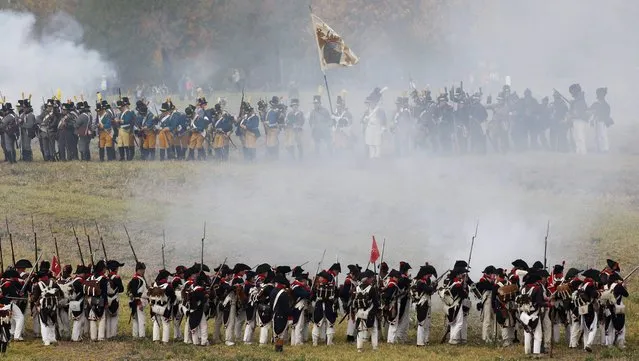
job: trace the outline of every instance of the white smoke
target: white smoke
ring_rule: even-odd
[[[33,95],[33,105],[38,104],[41,97],[49,98],[60,88],[64,99],[82,95],[88,97],[98,91],[102,74],[111,74],[113,68],[98,52],[88,49],[81,44],[83,32],[80,24],[67,14],[59,13],[46,20],[41,37],[37,33],[35,26],[36,20],[34,14],[3,11],[0,14],[0,31],[3,35],[3,55],[0,59],[0,70],[3,74],[0,78],[0,90],[9,102],[14,102],[21,97],[22,92]]]

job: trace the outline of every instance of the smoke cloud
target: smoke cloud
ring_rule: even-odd
[[[81,25],[67,14],[58,13],[45,21],[41,35],[35,26],[36,20],[33,14],[2,11],[0,15],[0,30],[3,35],[3,55],[0,59],[0,67],[2,74],[0,81],[0,89],[7,100],[12,102],[21,97],[21,93],[32,94],[35,99],[51,97],[56,90],[60,87],[64,98],[82,95],[87,97],[99,89],[102,75],[108,75],[113,71],[111,66],[98,52],[88,49],[81,44],[83,31]],[[34,104],[40,103],[33,100]]]

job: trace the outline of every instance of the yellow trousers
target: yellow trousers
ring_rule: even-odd
[[[244,145],[246,148],[255,149],[257,144],[257,138],[256,136],[253,132],[247,131],[244,134]]]
[[[229,145],[228,137],[226,135],[222,134],[216,133],[214,137],[213,144],[213,148],[216,149],[223,148]]]
[[[149,132],[145,132],[143,143],[143,149],[155,149],[156,147],[156,136],[155,132],[151,131],[147,131]]]
[[[105,130],[100,130],[99,133],[99,148],[112,148],[113,146],[113,140],[112,136],[111,131]]]
[[[170,145],[171,146],[173,139],[173,135],[168,128],[162,128],[160,132],[158,138],[159,144],[159,148],[162,149],[168,149]]]
[[[189,142],[189,149],[203,149],[204,141],[204,136],[200,133],[195,131],[191,133],[191,134]]]
[[[133,134],[127,129],[120,128],[119,130],[118,139],[118,147],[130,147],[134,145],[133,136]]]

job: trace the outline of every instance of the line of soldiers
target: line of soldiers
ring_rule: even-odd
[[[257,111],[248,102],[242,101],[239,117],[230,115],[225,98],[220,98],[213,108],[208,108],[206,97],[197,98],[197,105],[189,105],[181,113],[168,98],[154,114],[149,108],[149,101],[138,100],[133,111],[128,97],[123,97],[111,105],[106,99],[96,102],[94,116],[87,101],[74,102],[68,101],[63,103],[55,97],[47,100],[43,105],[39,116],[35,116],[29,99],[20,100],[17,115],[11,103],[3,103],[0,113],[0,132],[6,162],[16,163],[19,148],[22,161],[32,161],[31,140],[37,136],[44,161],[91,160],[90,144],[92,139],[97,138],[100,161],[121,160],[134,160],[136,147],[140,152],[142,160],[155,160],[158,149],[160,160],[203,160],[214,154],[217,160],[228,161],[230,147],[237,148],[231,137],[233,133],[240,140],[245,161],[253,161],[256,157],[257,140],[261,135],[260,124],[266,137],[267,157],[273,159],[279,157],[280,133],[283,133],[285,147],[292,158],[301,159],[303,155],[302,131],[306,117],[299,109],[299,99],[291,99],[288,106],[282,103],[276,95],[267,103],[261,99],[257,104]],[[337,98],[339,117],[333,116],[321,104],[321,97],[317,96],[313,100],[316,106],[309,116],[317,150],[322,142],[330,151],[333,147],[333,128],[338,130],[350,126],[352,117],[346,108],[342,98]]]
[[[548,97],[543,97],[540,102],[532,96],[530,89],[526,89],[521,98],[509,85],[505,85],[493,104],[491,95],[483,105],[481,90],[470,95],[464,91],[463,84],[442,92],[434,101],[429,90],[421,92],[413,89],[411,96],[414,105],[409,105],[409,97],[402,97],[397,100],[397,114],[404,119],[410,119],[410,114],[417,118],[414,141],[417,147],[423,147],[437,153],[449,154],[454,153],[486,153],[489,145],[494,152],[507,152],[512,149],[518,152],[541,149],[582,154],[587,153],[587,125],[595,128],[597,152],[604,153],[609,151],[607,128],[615,124],[610,115],[610,107],[606,100],[607,88],[597,88],[596,93],[597,100],[589,107],[586,103],[584,92],[579,84],[573,84],[568,88],[572,99],[565,98],[558,90],[553,90],[552,103]],[[492,115],[489,119],[489,111]]]
[[[231,136],[235,133],[246,161],[256,160],[257,138],[265,135],[266,159],[278,159],[281,141],[291,159],[302,159],[304,155],[303,134],[307,116],[299,108],[299,99],[290,99],[288,106],[275,96],[268,102],[261,100],[257,102],[257,109],[243,99],[237,117],[228,112],[226,99],[220,98],[212,109],[204,97],[198,98],[196,104],[179,111],[168,98],[154,114],[145,100],[138,100],[132,110],[129,97],[122,97],[112,105],[98,95],[94,116],[87,101],[61,103],[56,97],[46,101],[39,116],[35,116],[29,99],[19,100],[17,115],[10,103],[3,103],[1,111],[0,136],[6,162],[16,163],[18,147],[23,161],[33,160],[31,140],[37,136],[44,161],[91,160],[90,145],[92,139],[97,138],[100,160],[116,160],[116,149],[121,161],[134,159],[135,149],[139,148],[141,160],[155,160],[158,149],[160,160],[203,160],[214,154],[218,161],[228,161],[230,148],[239,149]],[[388,120],[382,102],[382,95],[386,88],[375,88],[365,101],[366,109],[360,121],[363,142],[369,158],[380,158],[385,144],[393,144],[396,156],[404,156],[417,148],[437,154],[487,153],[489,148],[496,152],[520,151],[541,149],[582,154],[587,152],[587,124],[595,128],[598,152],[609,151],[607,128],[615,124],[610,115],[610,107],[606,100],[607,88],[597,88],[597,101],[588,106],[579,83],[569,86],[571,101],[555,90],[552,103],[546,96],[539,103],[527,88],[521,98],[506,84],[493,104],[491,96],[484,105],[481,91],[468,95],[461,86],[444,91],[434,101],[429,90],[420,92],[414,89],[409,97],[397,97],[395,114]],[[353,116],[347,108],[343,96],[336,97],[336,110],[332,113],[322,105],[321,96],[316,94],[308,119],[316,154],[324,147],[328,154],[340,154],[353,150],[358,138],[353,129]]]
[[[274,266],[265,263],[252,267],[239,262],[231,268],[224,262],[212,270],[206,264],[196,263],[191,267],[177,266],[174,273],[162,268],[150,284],[145,280],[145,264],[136,261],[135,274],[127,285],[133,338],[145,338],[147,308],[150,313],[153,341],[168,343],[171,339],[196,345],[223,342],[229,346],[239,343],[275,344],[275,351],[282,351],[284,344],[300,345],[310,341],[314,346],[334,344],[336,325],[347,319],[346,337],[361,352],[368,339],[377,350],[380,338],[385,337],[388,343],[407,343],[411,317],[414,311],[418,347],[429,344],[433,297],[437,293],[444,305],[446,332],[441,343],[466,344],[468,337],[467,318],[472,309],[471,296],[476,298],[482,324],[482,340],[491,344],[499,339],[506,348],[523,338],[525,353],[552,352],[552,343],[560,343],[560,328],[564,327],[570,348],[582,347],[590,353],[594,344],[625,347],[625,309],[623,298],[629,295],[624,283],[633,272],[624,278],[620,277],[620,264],[610,259],[602,271],[591,269],[583,271],[571,268],[564,273],[564,264],[554,266],[549,273],[540,261],[529,267],[522,259],[513,261],[510,269],[487,266],[478,282],[473,282],[468,276],[468,262],[460,261],[439,277],[435,268],[427,263],[412,277],[408,262],[400,262],[398,269],[392,269],[384,262],[372,269],[349,264],[345,280],[340,284],[341,264],[335,263],[311,277],[302,267]],[[64,337],[79,343],[88,335],[93,342],[116,337],[120,294],[126,291],[118,272],[124,264],[114,260],[100,260],[93,266],[78,265],[74,273],[71,267],[42,261],[38,271],[26,272],[33,265],[27,260],[20,260],[2,274],[0,301],[0,351],[4,352],[10,339],[23,341],[24,319],[28,305],[34,321],[34,332],[47,346]],[[208,331],[209,320],[213,320],[212,338]]]

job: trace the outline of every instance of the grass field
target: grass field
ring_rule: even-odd
[[[149,265],[149,275],[161,267],[160,248],[162,227],[168,230],[167,260],[171,268],[198,260],[203,219],[210,223],[204,262],[214,265],[227,255],[231,264],[241,261],[256,262],[263,259],[280,264],[301,259],[311,261],[306,270],[313,270],[323,247],[313,243],[325,237],[331,253],[339,253],[343,265],[367,258],[371,228],[403,240],[386,254],[396,264],[403,256],[417,263],[433,258],[439,270],[453,258],[467,256],[466,238],[451,248],[441,247],[431,233],[436,225],[420,226],[424,219],[404,214],[420,211],[427,217],[448,211],[419,207],[420,203],[456,204],[454,212],[471,207],[472,218],[482,214],[481,240],[491,237],[498,241],[500,232],[512,237],[520,233],[520,229],[486,230],[498,219],[508,221],[508,213],[517,213],[525,225],[530,213],[546,213],[530,222],[553,216],[553,239],[562,240],[551,248],[574,264],[603,266],[606,257],[618,258],[624,271],[639,263],[636,247],[639,234],[639,192],[634,184],[639,175],[635,156],[591,156],[584,158],[565,155],[540,155],[450,159],[413,159],[403,162],[386,161],[373,165],[354,160],[333,165],[311,160],[306,164],[248,165],[237,163],[221,166],[212,162],[200,163],[73,163],[0,165],[0,211],[10,219],[17,258],[33,256],[31,214],[35,220],[40,246],[49,258],[54,253],[49,221],[56,235],[63,263],[78,263],[77,249],[70,227],[76,225],[86,260],[89,256],[82,224],[86,223],[97,257],[101,257],[93,221],[98,220],[110,257],[126,262],[122,274],[131,275],[133,260],[120,223],[127,222],[138,256]],[[131,342],[127,312],[120,313],[120,338],[111,342],[74,344],[62,341],[57,347],[45,347],[31,337],[29,321],[26,342],[10,344],[8,359],[25,360],[101,359],[248,360],[282,359],[299,360],[524,360],[522,346],[505,349],[479,344],[478,320],[471,321],[469,346],[460,347],[437,344],[443,331],[441,310],[434,313],[430,347],[418,348],[412,345],[381,345],[380,351],[358,354],[354,346],[345,344],[344,327],[339,326],[337,345],[330,347],[286,347],[284,354],[275,354],[271,347],[239,346],[230,348],[223,346],[195,347],[176,343],[166,346],[147,341]],[[563,344],[555,347],[555,358],[565,360],[639,360],[638,282],[634,278],[630,283],[631,296],[627,301],[628,322],[626,351],[596,348],[593,355],[567,349]],[[526,244],[504,245],[491,255],[478,249],[477,264],[499,258],[505,266],[514,257],[513,248],[528,252]],[[6,232],[1,232],[5,267],[10,261]],[[433,247],[420,246],[422,228]],[[491,210],[501,207],[504,211],[491,215],[484,204],[492,200]],[[249,213],[251,223],[236,220]],[[354,235],[366,239],[352,245]],[[310,247],[310,252],[302,251],[299,242]],[[442,231],[439,242],[449,242]],[[534,254],[523,254],[529,259],[540,258]],[[448,199],[452,193],[464,200]],[[270,216],[283,218],[271,223]],[[287,236],[299,243],[288,243]],[[264,239],[254,237],[257,231]],[[275,243],[261,241],[277,239]]]

